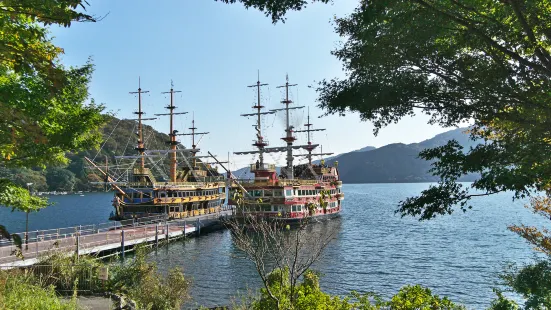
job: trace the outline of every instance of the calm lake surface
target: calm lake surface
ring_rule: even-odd
[[[497,274],[507,262],[530,262],[535,256],[531,248],[523,239],[505,229],[508,225],[521,223],[542,226],[546,224],[544,220],[523,207],[526,201],[512,201],[510,194],[501,194],[489,197],[483,197],[472,201],[473,210],[442,217],[426,222],[420,222],[412,218],[401,218],[393,213],[399,201],[407,197],[416,195],[430,185],[425,183],[417,184],[344,184],[345,200],[341,218],[317,225],[316,229],[337,229],[336,237],[326,249],[324,257],[315,265],[315,269],[322,273],[321,285],[328,293],[345,295],[354,290],[361,292],[373,291],[385,296],[393,295],[404,285],[417,283],[431,288],[435,294],[449,296],[453,301],[465,304],[470,309],[485,309],[494,297],[492,288],[497,286]],[[192,305],[199,304],[207,306],[227,305],[233,297],[260,286],[252,263],[237,257],[239,253],[232,243],[230,235],[226,230],[174,243],[151,254],[150,258],[158,262],[161,270],[165,271],[174,266],[183,267],[187,276],[193,278],[192,295],[194,299]],[[30,230],[52,228],[105,222],[112,209],[110,205],[112,193],[98,193],[84,195],[50,196],[55,205],[30,216]],[[0,222],[12,231],[23,231],[25,226],[25,215],[0,207]]]

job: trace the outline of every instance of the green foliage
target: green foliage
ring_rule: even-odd
[[[497,299],[494,299],[491,304],[489,308],[489,310],[515,310],[519,309],[519,307],[517,303],[505,297],[502,292],[498,290],[494,290],[497,296]]]
[[[524,308],[532,310],[539,309],[551,309],[551,260],[542,260],[535,263],[524,266],[521,269],[514,265],[509,266],[508,270],[501,276],[507,286],[513,291],[523,296],[526,300]]]
[[[15,245],[17,249],[13,252],[12,251],[12,255],[17,255],[22,258],[21,247],[22,249],[22,241],[21,237],[17,234],[10,234],[4,225],[0,225],[0,239],[5,239],[12,240],[13,244]]]
[[[62,87],[54,91],[50,90],[50,81],[36,74],[30,74],[20,75],[0,66],[0,111],[4,121],[0,123],[0,153],[4,165],[26,167],[41,167],[63,163],[67,163],[66,152],[97,147],[101,138],[99,127],[104,123],[105,119],[100,113],[104,107],[100,105],[96,105],[93,101],[85,103],[88,99],[88,85],[91,79],[93,66],[89,63],[81,68],[64,69],[66,80]]]
[[[46,199],[31,195],[29,191],[21,187],[6,179],[0,179],[0,207],[8,207],[12,208],[12,212],[16,210],[23,212],[35,212],[49,205],[48,200]],[[20,236],[16,234],[10,234],[4,226],[0,225],[0,239],[5,238],[12,240],[17,249],[12,252],[12,254],[22,258],[21,248],[22,244]]]
[[[28,183],[33,183],[31,187],[30,186],[31,191],[47,191],[48,187],[45,176],[43,172],[25,168],[12,168],[0,167],[0,179],[7,179],[11,181],[17,185],[21,187],[26,188]]]
[[[50,190],[68,191],[72,191],[74,187],[77,180],[76,179],[75,174],[68,170],[61,168],[49,168],[46,173],[46,179]]]
[[[452,212],[458,203],[465,211],[470,197],[512,190],[517,198],[527,195],[531,189],[544,190],[551,182],[549,154],[551,150],[549,126],[551,122],[550,93],[551,77],[550,5],[551,1],[490,1],[474,0],[464,1],[400,0],[396,1],[374,0],[361,2],[358,8],[347,17],[335,19],[336,31],[347,40],[333,54],[343,62],[347,74],[346,78],[321,81],[318,89],[320,106],[330,113],[358,112],[363,120],[374,122],[376,134],[382,127],[417,113],[430,115],[432,124],[451,126],[474,121],[471,137],[484,139],[486,143],[464,153],[454,141],[446,146],[426,151],[420,154],[423,159],[436,161],[432,173],[442,179],[441,183],[423,192],[421,196],[403,201],[399,212],[403,215],[412,215],[427,219]],[[472,184],[477,194],[457,183],[458,177],[468,173],[478,173],[482,176]]]
[[[465,307],[456,305],[450,301],[447,297],[441,298],[437,295],[433,295],[430,289],[418,285],[413,286],[406,286],[400,289],[400,291],[389,301],[385,304],[391,309],[399,310],[420,309],[424,310],[437,309],[447,310],[458,309],[465,309]]]
[[[127,264],[114,267],[109,282],[109,290],[116,293],[120,293],[128,296],[135,301],[140,309],[164,310],[165,309],[178,309],[184,300],[188,298],[189,280],[186,280],[181,270],[177,268],[171,269],[166,277],[161,276],[158,271],[155,263],[146,262],[146,250],[143,248],[137,248],[135,258]]]
[[[97,260],[91,256],[81,256],[77,259],[76,255],[68,255],[62,252],[55,252],[42,259],[37,266],[30,267],[29,270],[42,284],[42,286],[53,286],[56,291],[69,291],[79,284],[79,281],[86,282],[85,286],[94,292],[100,292],[104,290],[98,277],[97,272],[99,267],[103,266],[102,262]]]
[[[279,21],[285,22],[285,14],[289,11],[299,11],[306,7],[309,1],[301,0],[284,0],[286,1],[278,0],[214,0],[226,3],[230,3],[232,4],[238,2],[243,4],[247,9],[253,7],[251,8],[257,9],[265,13],[265,15],[271,17],[273,23],[277,23]],[[329,3],[331,0],[315,0],[311,2]]]
[[[31,275],[26,274],[20,271],[0,271],[0,308],[6,310],[29,309],[67,310],[78,309],[76,299],[72,299],[68,301],[63,300],[57,296],[53,286],[43,286],[38,279]]]
[[[253,302],[251,309],[293,309],[298,310],[305,309],[351,309],[347,299],[341,299],[336,296],[331,296],[321,291],[319,284],[319,276],[312,271],[306,272],[303,276],[303,281],[296,286],[294,290],[295,297],[293,303],[289,297],[291,293],[291,286],[289,276],[289,270],[283,270],[277,269],[268,275],[268,284],[272,293],[276,296],[279,301],[279,305],[269,294],[265,288],[261,289],[261,293],[259,298]]]
[[[76,10],[85,8],[86,0],[6,0],[1,2],[0,13],[0,112],[2,119],[0,123],[0,165],[27,167],[43,167],[47,164],[66,163],[65,152],[97,147],[100,140],[99,128],[105,119],[101,114],[103,106],[95,104],[93,100],[89,101],[88,85],[94,68],[90,62],[79,68],[66,68],[59,63],[59,55],[64,51],[52,43],[46,26],[53,24],[67,27],[74,21],[94,21],[93,17]]]
[[[47,199],[42,198],[35,196],[30,195],[29,191],[23,188],[16,185],[12,182],[4,179],[0,179],[0,206],[8,207],[12,208],[12,211],[16,210],[24,212],[30,212],[37,211],[48,206],[49,205]]]
[[[51,25],[70,26],[72,21],[95,21],[94,17],[78,11],[78,7],[85,10],[86,0],[3,0],[0,7],[0,56],[0,66],[9,68],[17,73],[37,72],[56,82],[62,82],[64,73],[62,69],[56,67],[55,60],[63,50],[53,45],[49,39],[47,30],[38,24]]]
[[[279,301],[279,306],[274,298],[271,297],[267,289],[264,288],[260,290],[260,295],[251,302],[247,300],[248,304],[237,305],[236,309],[281,309],[306,310],[313,309],[350,310],[354,309],[371,310],[387,309],[400,310],[408,310],[412,309],[427,310],[439,309],[440,310],[458,310],[465,309],[465,307],[455,304],[445,297],[441,299],[438,295],[433,295],[430,290],[419,285],[409,286],[405,286],[395,295],[391,299],[386,301],[376,295],[371,293],[361,295],[353,291],[350,297],[342,298],[325,293],[319,288],[319,275],[313,271],[309,271],[304,274],[301,282],[296,286],[294,291],[295,297],[293,301],[289,298],[291,291],[291,287],[288,275],[288,270],[275,269],[268,277],[270,291],[276,296]]]

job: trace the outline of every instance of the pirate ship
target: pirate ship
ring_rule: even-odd
[[[260,100],[260,88],[265,85],[258,80],[256,84],[248,87],[257,87],[257,103],[252,107],[257,112],[249,114],[241,114],[245,117],[256,116],[256,139],[253,144],[257,150],[252,151],[236,152],[237,155],[259,154],[256,163],[250,165],[250,171],[255,174],[253,180],[235,180],[240,186],[232,186],[229,203],[237,206],[237,216],[242,220],[248,216],[262,217],[268,219],[277,219],[286,222],[297,222],[305,218],[320,219],[334,217],[340,214],[344,197],[342,190],[342,182],[339,177],[337,161],[332,167],[325,164],[323,158],[319,164],[312,163],[313,156],[331,155],[333,153],[311,153],[320,145],[311,143],[311,132],[326,130],[324,129],[313,129],[308,112],[308,120],[304,130],[296,130],[290,124],[290,110],[301,109],[305,107],[290,106],[293,102],[289,99],[289,88],[297,84],[289,84],[288,76],[285,85],[279,87],[285,88],[285,99],[281,101],[283,108],[263,112],[263,107]],[[268,141],[263,137],[261,115],[285,112],[285,135],[282,139],[287,145],[279,147],[268,147]],[[266,163],[264,159],[264,153],[286,152],[286,166],[281,168],[278,175],[275,164]],[[308,139],[306,145],[293,145],[296,140],[295,133],[306,132]],[[293,159],[300,156],[305,156],[309,162],[304,164],[293,166]],[[241,203],[234,198],[239,191],[245,191]],[[293,154],[293,150],[306,150],[307,154]]]
[[[170,147],[166,150],[148,150],[145,146],[142,121],[158,119],[156,118],[143,118],[142,103],[142,94],[148,93],[139,87],[137,92],[130,92],[138,95],[138,111],[134,112],[137,116],[137,145],[135,149],[138,155],[126,156],[115,156],[115,158],[133,160],[132,168],[129,172],[127,180],[122,182],[118,181],[88,158],[85,159],[102,174],[106,183],[111,185],[115,192],[113,203],[115,209],[109,219],[114,220],[119,220],[157,215],[166,215],[170,218],[184,218],[219,212],[225,198],[225,185],[224,176],[220,174],[207,163],[200,159],[208,156],[199,156],[200,149],[196,145],[196,136],[208,134],[208,132],[197,132],[194,119],[189,133],[180,134],[174,128],[174,115],[186,114],[188,112],[175,112],[174,99],[174,94],[178,92],[172,88],[163,94],[170,94],[170,105],[166,106],[168,113],[160,114],[154,116],[168,116],[170,121],[169,141],[165,141]],[[146,167],[146,159],[165,157],[169,154],[169,181],[158,181],[150,167]],[[177,136],[191,136],[191,148],[185,148],[176,140]]]

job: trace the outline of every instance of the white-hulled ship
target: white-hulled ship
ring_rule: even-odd
[[[270,219],[277,219],[287,222],[297,222],[307,217],[311,219],[322,219],[338,216],[342,208],[342,203],[344,196],[336,162],[333,167],[325,165],[323,160],[318,164],[311,163],[314,155],[329,155],[333,153],[311,153],[320,145],[311,143],[311,133],[315,131],[321,131],[325,129],[313,129],[309,115],[305,130],[295,130],[289,123],[289,110],[304,108],[291,106],[292,102],[289,98],[289,87],[296,85],[289,84],[288,76],[285,85],[286,95],[283,101],[284,107],[280,109],[271,110],[264,112],[260,100],[260,87],[266,85],[259,81],[254,85],[248,87],[257,87],[258,99],[256,105],[252,107],[257,112],[241,115],[247,117],[256,116],[256,139],[253,144],[258,150],[234,153],[238,155],[258,154],[258,160],[250,166],[250,170],[254,175],[254,180],[233,180],[242,186],[232,186],[229,202],[237,207],[237,216],[243,218],[250,215]],[[268,142],[262,135],[261,115],[284,112],[286,117],[285,136],[281,139],[286,142],[286,146],[276,147],[268,147]],[[269,164],[264,161],[264,153],[286,152],[286,166],[281,168],[280,174],[277,173],[275,164]],[[294,145],[296,138],[294,134],[298,132],[307,132],[308,140],[307,145]],[[306,156],[308,163],[294,166],[293,159],[298,156]],[[235,193],[244,189],[243,202],[239,203],[235,198]],[[292,150],[305,149],[308,154],[300,155],[295,155]]]

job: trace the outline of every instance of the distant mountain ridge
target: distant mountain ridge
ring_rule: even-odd
[[[408,144],[398,143],[391,144],[378,148],[367,146],[361,149],[338,155],[331,157],[325,159],[326,163],[331,164],[338,160],[339,173],[344,183],[391,183],[420,182],[431,182],[438,181],[437,177],[433,176],[428,172],[431,167],[431,163],[418,157],[420,151],[424,149],[445,145],[449,140],[455,140],[467,150],[471,147],[475,146],[481,142],[471,140],[468,134],[464,133],[469,128],[458,128],[437,135],[430,139],[417,143]],[[234,172],[237,177],[246,178],[252,178],[255,176],[250,172],[248,167],[244,167]],[[473,181],[477,175],[468,175],[461,178],[461,181]],[[314,162],[319,164],[319,160]]]

